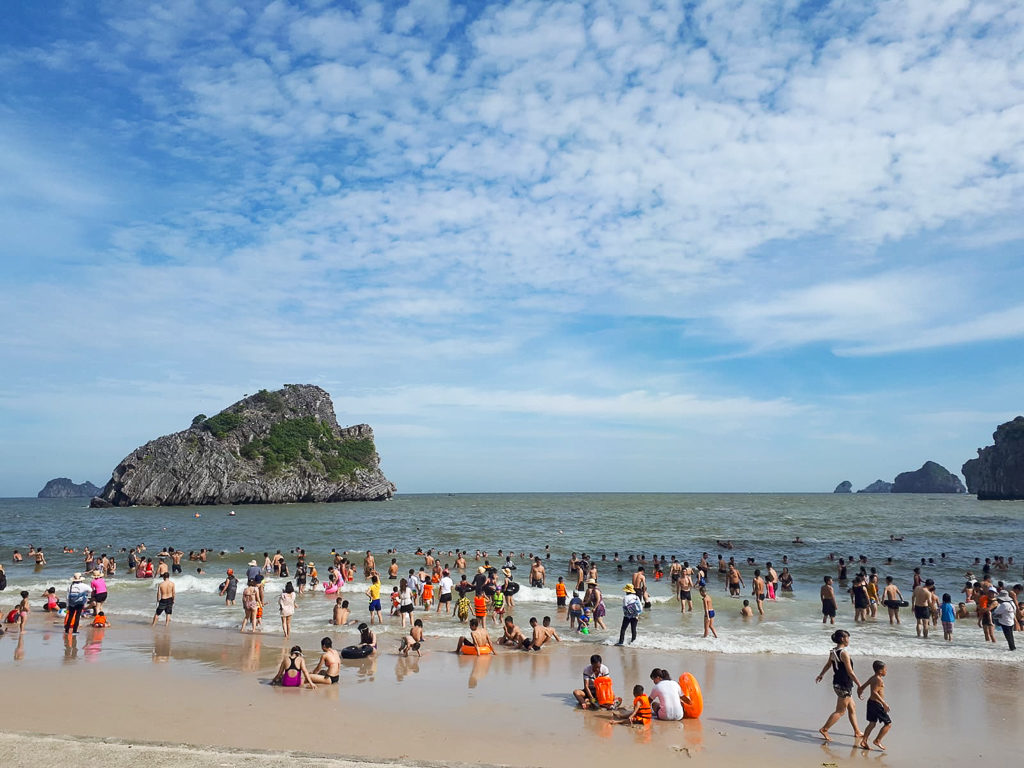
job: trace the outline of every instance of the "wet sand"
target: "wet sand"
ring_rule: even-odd
[[[611,670],[617,694],[629,700],[633,683],[650,688],[649,671],[655,666],[696,675],[704,690],[706,706],[703,718],[642,729],[611,724],[607,714],[578,711],[570,698],[594,645],[558,644],[539,653],[503,652],[489,659],[458,656],[428,641],[423,657],[404,659],[385,646],[375,659],[345,662],[339,685],[314,690],[277,688],[267,684],[288,646],[302,644],[311,667],[318,654],[320,635],[251,635],[179,625],[167,629],[124,623],[101,632],[86,628],[74,641],[36,621],[21,640],[11,633],[0,639],[2,729],[8,734],[49,734],[72,738],[37,741],[0,738],[0,764],[35,766],[40,759],[116,765],[131,744],[187,745],[231,750],[289,752],[366,761],[562,766],[581,760],[593,765],[627,765],[636,760],[683,759],[694,765],[850,765],[866,761],[885,766],[951,765],[979,759],[1008,759],[1017,752],[1013,735],[1024,714],[1024,670],[1019,663],[898,661],[891,663],[886,687],[894,722],[885,754],[854,747],[851,728],[844,719],[833,730],[834,743],[825,746],[816,732],[836,703],[828,681],[813,683],[825,659],[792,656],[664,652],[598,647]],[[146,765],[235,765],[236,755],[214,763],[206,753],[176,747],[153,751]],[[871,659],[857,654],[855,637],[851,648],[858,675],[868,676]],[[77,740],[73,737],[121,739],[121,746]],[[336,646],[354,641],[354,635],[338,633]],[[857,709],[863,726],[865,707],[861,701]]]

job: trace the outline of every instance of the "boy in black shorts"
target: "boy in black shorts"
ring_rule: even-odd
[[[861,696],[865,688],[870,688],[871,693],[867,705],[867,719],[868,723],[859,745],[862,749],[869,750],[868,739],[876,724],[880,723],[882,727],[873,743],[878,749],[884,751],[885,747],[881,743],[882,738],[887,734],[891,727],[892,722],[889,713],[889,707],[884,698],[884,679],[886,675],[886,665],[881,660],[873,661],[874,674],[858,688],[858,696]]]

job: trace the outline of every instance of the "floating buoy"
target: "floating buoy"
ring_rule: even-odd
[[[198,512],[194,514],[194,518],[197,519],[198,519],[202,516]]]
[[[234,510],[231,510],[228,514],[228,516],[235,516],[236,514]]]
[[[685,673],[680,676],[678,682],[683,694],[689,698],[690,704],[683,703],[684,716],[688,718],[699,718],[703,710],[703,701],[701,689],[695,677],[689,673]]]

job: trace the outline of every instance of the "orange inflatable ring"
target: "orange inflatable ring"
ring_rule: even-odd
[[[689,673],[685,673],[680,676],[678,682],[683,694],[689,698],[690,704],[683,704],[684,717],[688,718],[699,718],[703,710],[703,699],[701,689],[695,677]]]
[[[463,655],[474,656],[488,655],[493,652],[491,647],[487,646],[483,647],[479,647],[471,645],[464,645],[460,648]]]

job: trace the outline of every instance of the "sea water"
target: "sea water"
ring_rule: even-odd
[[[695,565],[706,551],[713,566],[708,580],[719,638],[703,638],[702,612],[682,613],[667,578],[655,583],[650,565],[646,569],[654,605],[641,616],[637,646],[664,650],[774,654],[825,654],[833,627],[822,624],[818,595],[823,575],[836,575],[837,558],[864,555],[883,581],[889,574],[909,599],[914,567],[931,558],[921,573],[959,603],[966,569],[982,575],[973,558],[1014,557],[1012,570],[992,574],[1012,585],[1021,582],[1024,556],[1024,502],[982,502],[965,495],[721,494],[492,494],[402,495],[387,502],[245,506],[89,509],[85,500],[0,499],[0,552],[10,581],[0,600],[5,612],[17,602],[19,590],[27,589],[36,605],[49,585],[64,594],[73,572],[84,570],[81,554],[61,554],[63,546],[115,555],[119,573],[109,580],[108,612],[116,624],[148,621],[155,605],[155,583],[133,578],[121,548],[143,543],[154,558],[163,546],[211,551],[207,564],[183,561],[184,574],[173,576],[178,591],[173,621],[222,628],[238,627],[242,617],[240,594],[235,606],[226,606],[217,592],[227,567],[244,576],[247,561],[282,550],[293,574],[296,548],[302,547],[325,578],[333,550],[348,552],[360,575],[363,552],[373,550],[379,572],[385,573],[395,548],[401,575],[424,562],[415,549],[441,551],[441,563],[454,563],[450,550],[467,549],[469,578],[483,561],[474,561],[474,550],[486,550],[493,565],[504,564],[497,551],[514,552],[521,589],[510,612],[526,630],[529,617],[549,615],[564,641],[602,645],[617,641],[622,590],[633,569],[626,561],[629,555],[674,555]],[[876,619],[855,626],[845,586],[835,583],[841,609],[836,625],[853,631],[859,652],[887,657],[947,658],[1008,660],[1004,642],[986,645],[973,617],[957,622],[952,643],[943,642],[940,628],[926,641],[916,639],[911,611],[902,609],[903,625],[892,627],[882,606]],[[586,552],[597,560],[599,580],[608,608],[607,631],[596,629],[587,637],[570,631],[555,605],[554,583],[566,573],[570,552]],[[794,591],[765,602],[765,617],[740,618],[741,599],[751,599],[752,556],[761,568],[769,559],[781,573],[784,554],[795,581]],[[328,633],[334,598],[320,591],[299,598],[292,633]],[[420,612],[433,648],[451,646],[466,626],[441,614]],[[718,553],[734,557],[747,584],[742,598],[730,598],[716,568]],[[271,576],[266,588],[265,632],[280,632],[276,598],[286,580]],[[366,619],[365,582],[360,580],[344,585],[339,596],[350,600],[354,619]],[[547,588],[528,587],[529,562],[519,554],[545,557]],[[48,566],[38,571],[32,563],[12,564],[12,549],[26,553],[30,545],[45,549]],[[384,647],[401,636],[396,619],[388,618],[378,637]],[[732,540],[735,549],[726,551],[717,546],[717,540]],[[341,642],[355,641],[354,629],[344,629]],[[386,612],[391,582],[384,576],[384,603]],[[621,572],[611,560],[615,551],[623,562]]]

